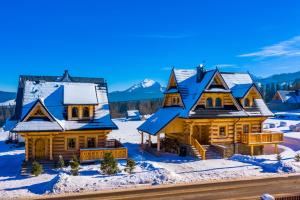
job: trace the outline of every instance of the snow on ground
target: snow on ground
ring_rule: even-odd
[[[207,182],[258,177],[263,177],[272,176],[285,173],[293,173],[300,172],[300,163],[294,161],[294,157],[299,151],[297,152],[287,146],[280,146],[284,150],[281,154],[282,160],[278,161],[275,155],[247,156],[235,155],[229,159],[196,160],[191,157],[180,157],[176,155],[164,153],[160,158],[139,150],[139,144],[141,140],[141,136],[136,129],[143,121],[127,121],[120,119],[114,120],[120,130],[115,130],[108,136],[119,140],[128,148],[129,156],[134,159],[137,163],[134,173],[130,175],[123,172],[126,161],[119,161],[119,167],[123,171],[110,177],[101,173],[99,163],[80,166],[80,176],[70,176],[70,168],[66,168],[62,170],[54,170],[48,171],[37,177],[25,177],[20,175],[21,164],[24,157],[24,148],[16,148],[3,143],[7,136],[6,132],[0,133],[0,198],[5,199],[17,197],[33,196],[51,193],[67,193],[83,191],[90,191],[134,187],[153,185],[175,183],[186,183],[200,181]],[[278,124],[283,120],[270,119],[269,122]],[[286,120],[288,124],[297,123],[295,120]],[[287,127],[275,127],[276,130],[283,130]],[[296,142],[297,148],[300,150],[300,142]],[[155,142],[156,137],[152,137],[152,141]],[[144,142],[149,138],[145,135]]]

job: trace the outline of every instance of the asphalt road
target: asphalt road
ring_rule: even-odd
[[[182,185],[156,186],[145,188],[123,190],[119,190],[104,192],[82,193],[74,193],[69,195],[65,195],[48,197],[42,196],[44,197],[40,199],[58,200],[89,199],[94,200],[98,199],[105,200],[154,200],[178,200],[176,199],[185,200],[210,200],[227,199],[225,200],[252,199],[250,200],[257,199],[263,194],[268,193],[272,195],[279,196],[300,195],[300,176],[292,176],[276,177],[263,179],[221,182],[219,183]]]

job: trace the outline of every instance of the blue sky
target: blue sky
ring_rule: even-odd
[[[172,66],[179,68],[194,68],[204,60],[208,68],[213,68],[217,65],[224,70],[249,71],[260,76],[265,76],[276,73],[300,71],[300,1],[283,0],[279,1],[245,0],[209,1],[191,0],[184,1],[178,0],[149,0],[103,1],[99,0],[91,1],[62,0],[16,1],[0,1],[0,65],[1,71],[0,90],[16,91],[19,74],[56,75],[62,74],[64,69],[68,69],[73,76],[85,76],[104,77],[108,82],[110,91],[123,89],[146,78],[150,78],[166,84]]]

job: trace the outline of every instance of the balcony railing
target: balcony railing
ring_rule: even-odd
[[[104,157],[105,153],[111,152],[114,158],[117,159],[127,159],[128,155],[128,151],[127,148],[122,145],[119,141],[115,140],[109,140],[107,141],[106,142],[105,147],[97,148],[86,148],[80,149],[80,162],[84,162],[102,160]]]
[[[241,141],[242,143],[250,145],[268,144],[277,144],[283,142],[283,133],[279,132],[271,131],[264,131],[261,133],[254,133],[242,134]]]

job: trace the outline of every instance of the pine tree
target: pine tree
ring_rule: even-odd
[[[276,156],[276,159],[279,161],[283,160],[282,159],[281,153],[280,155],[279,152]]]
[[[76,156],[74,155],[71,161],[70,162],[71,169],[71,173],[73,176],[77,176],[78,175],[79,167],[79,162]]]
[[[129,173],[130,174],[132,174],[133,170],[135,169],[136,165],[135,161],[131,159],[127,159],[127,163],[125,169],[125,171]]]
[[[119,172],[118,164],[114,157],[113,156],[111,152],[109,152],[104,154],[104,158],[102,162],[101,160],[101,164],[100,168],[103,173],[108,175],[115,174]]]
[[[35,160],[32,164],[31,175],[32,173],[35,177],[36,176],[40,175],[43,171],[43,166],[37,162]]]
[[[296,162],[300,162],[300,153],[299,153],[295,155],[295,160]]]
[[[57,167],[61,169],[65,166],[64,160],[62,155],[59,155],[59,159],[57,163]]]

